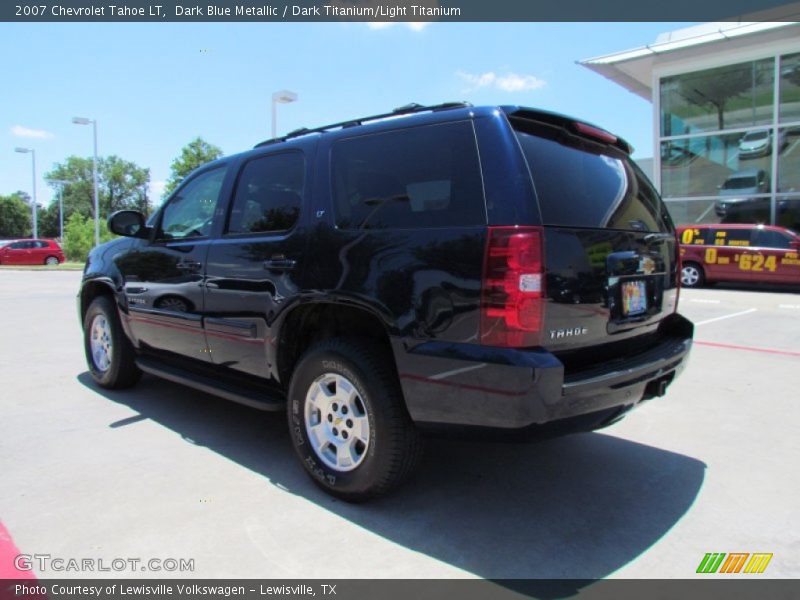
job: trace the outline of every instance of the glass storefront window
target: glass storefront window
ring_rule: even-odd
[[[780,118],[781,122],[800,121],[800,54],[794,54],[781,57],[780,68],[780,90],[779,94],[780,108]]]
[[[755,61],[662,78],[660,88],[661,136],[675,136],[702,132],[771,124],[773,120],[774,78],[774,58]]]
[[[771,188],[771,170],[770,130],[764,129],[743,134],[739,133],[697,137],[661,142],[661,181],[662,195],[666,198],[672,197],[753,195],[769,193]]]
[[[786,227],[800,233],[800,194],[792,195],[778,195],[776,202],[776,220],[775,224],[781,226]]]
[[[788,128],[780,128],[778,138],[778,192],[793,192],[800,193],[800,127],[792,127]]]
[[[721,219],[715,212],[715,200],[667,200],[665,204],[675,225],[706,224],[719,223]]]

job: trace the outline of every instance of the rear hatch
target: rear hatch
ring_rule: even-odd
[[[659,342],[659,324],[677,309],[678,249],[673,225],[662,201],[650,182],[629,156],[630,148],[624,141],[603,130],[556,115],[518,109],[508,115],[529,168],[540,211],[543,234],[544,308],[540,335],[541,345],[561,358],[568,370],[583,369],[605,360],[621,358],[638,353]]]

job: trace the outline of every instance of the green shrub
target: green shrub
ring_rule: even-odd
[[[76,212],[71,215],[67,221],[64,228],[64,233],[63,248],[68,260],[79,262],[85,262],[91,249],[94,247],[94,220],[83,216]],[[101,243],[108,241],[116,237],[108,231],[106,224],[104,222],[100,224],[100,239]]]

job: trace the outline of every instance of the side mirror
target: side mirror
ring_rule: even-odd
[[[143,214],[137,211],[129,210],[122,210],[114,213],[108,218],[108,227],[111,232],[117,235],[128,237],[135,237],[140,238],[147,237],[149,230],[145,223],[145,218]]]

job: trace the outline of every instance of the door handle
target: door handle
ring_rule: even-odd
[[[296,265],[297,260],[285,258],[287,257],[282,254],[276,254],[264,262],[263,265],[265,269],[274,270],[288,270],[293,269]]]

